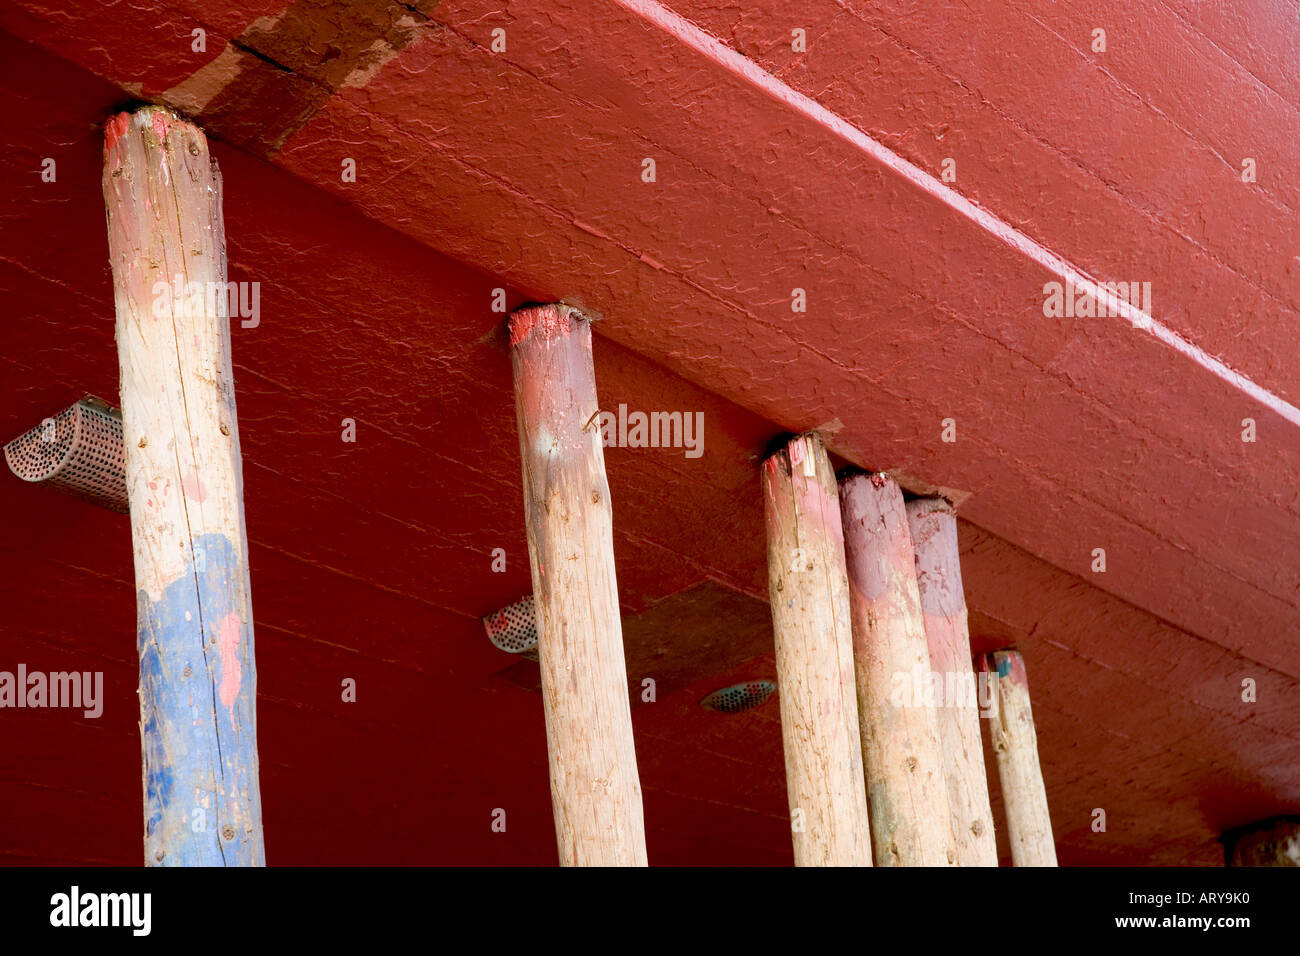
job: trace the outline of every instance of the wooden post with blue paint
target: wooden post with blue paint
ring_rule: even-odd
[[[647,864],[641,791],[635,753],[613,550],[612,506],[605,470],[595,382],[590,323],[581,313],[564,305],[541,305],[517,310],[508,322],[523,474],[526,525],[538,630],[538,643],[552,800],[561,865],[642,866]]]
[[[253,866],[264,864],[255,713],[256,679],[241,462],[231,363],[220,175],[201,129],[158,106],[115,115],[106,126],[103,181],[114,286],[125,452],[137,593],[146,866]]]
[[[1003,650],[980,656],[977,669],[988,688],[988,714],[991,744],[996,759],[1013,865],[1056,867],[1057,860],[1045,786],[1038,757],[1037,736],[1032,711],[1023,656],[1016,650]]]

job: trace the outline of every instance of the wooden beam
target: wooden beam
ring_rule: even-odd
[[[604,465],[589,323],[581,313],[560,304],[523,308],[512,315],[509,323],[529,551],[538,627],[538,644],[547,735],[551,790],[561,865],[627,866],[647,864],[641,791],[635,755],[614,560],[611,503]]]
[[[931,668],[906,509],[900,487],[886,475],[855,473],[842,477],[839,487],[851,603],[857,696],[874,857],[877,865],[939,866],[956,864],[957,852],[945,779],[943,749],[929,680]]]
[[[1006,650],[980,656],[979,671],[988,686],[988,716],[992,746],[996,759],[1011,851],[1014,866],[1056,866],[1057,862],[1047,798],[1038,757],[1037,742],[1023,658],[1018,651]]]
[[[225,301],[226,263],[220,175],[203,132],[164,108],[148,107],[113,117],[107,124],[103,180],[115,298],[126,469],[137,590],[146,865],[263,865],[264,857],[256,735],[254,638],[242,493],[242,472]]]
[[[1263,820],[1225,833],[1224,838],[1227,864],[1232,867],[1300,867],[1300,816],[1291,815]]]
[[[795,865],[872,865],[854,674],[850,606],[842,527],[835,481],[828,456],[815,433],[793,438],[765,461],[762,473],[766,518],[769,589],[775,637],[777,676]]]
[[[998,866],[998,862],[982,747],[975,676],[971,657],[966,604],[962,587],[955,512],[944,499],[930,498],[907,502],[907,514],[915,552],[919,591],[932,668],[942,682],[943,704],[937,711],[947,787],[960,866]]]

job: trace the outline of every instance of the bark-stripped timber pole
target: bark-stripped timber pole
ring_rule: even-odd
[[[1024,661],[1021,653],[1011,650],[981,655],[978,669],[989,687],[988,714],[991,740],[996,759],[1011,851],[1013,866],[1056,866],[1057,862],[1046,793],[1040,766]]]
[[[796,865],[870,866],[872,861],[853,664],[851,616],[842,526],[834,473],[820,439],[812,433],[795,437],[766,459],[761,473],[765,503],[769,590],[773,621],[785,766]]]
[[[509,323],[528,541],[538,629],[538,645],[548,746],[551,792],[561,865],[630,866],[647,864],[641,791],[635,753],[613,552],[612,510],[603,457],[589,323],[581,313],[560,304],[523,308],[512,315]]]
[[[127,481],[137,591],[146,865],[264,865],[255,714],[255,662],[240,453],[230,352],[220,175],[201,130],[163,108],[149,107],[112,117],[106,129],[103,183],[114,286]]]
[[[952,507],[941,498],[926,498],[906,503],[915,556],[918,583],[928,648],[936,685],[942,683],[942,704],[936,711],[944,757],[944,769],[960,866],[998,866],[998,862],[983,754],[975,676],[972,664],[966,606],[960,572],[956,517]]]
[[[1288,816],[1264,820],[1235,830],[1224,835],[1228,865],[1234,867],[1300,867],[1300,816]]]
[[[931,668],[906,510],[901,489],[888,475],[856,473],[843,475],[839,487],[851,602],[854,657],[862,747],[874,858],[878,866],[942,866],[956,864],[957,854],[944,772],[943,751],[934,703],[927,693]]]

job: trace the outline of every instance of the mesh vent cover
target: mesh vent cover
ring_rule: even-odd
[[[507,652],[522,655],[537,661],[537,632],[534,601],[531,595],[483,618],[483,622],[489,638],[494,645]]]
[[[50,485],[82,499],[121,513],[129,512],[125,478],[125,464],[121,412],[97,398],[87,397],[5,445],[5,458],[11,470],[22,480]]]
[[[704,708],[730,714],[742,712],[759,706],[767,701],[778,688],[774,680],[754,680],[726,687],[713,692],[700,701],[700,705]]]

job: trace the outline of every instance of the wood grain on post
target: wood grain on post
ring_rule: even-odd
[[[634,745],[613,551],[612,510],[603,457],[589,323],[582,314],[561,304],[522,308],[510,318],[510,338],[523,476],[527,533],[538,628],[538,640],[553,808],[561,865],[608,866],[647,865],[642,802]]]
[[[982,679],[986,674],[989,691],[989,728],[997,765],[1011,851],[1014,866],[1056,866],[1057,862],[1047,799],[1038,756],[1037,742],[1023,658],[1018,651],[1000,651],[981,656],[979,667]]]
[[[915,554],[919,590],[932,669],[942,682],[942,705],[936,710],[944,756],[944,768],[960,866],[998,866],[998,862],[983,754],[975,676],[972,664],[966,606],[961,579],[956,517],[952,507],[943,499],[927,498],[906,503]]]
[[[264,857],[256,735],[254,638],[243,505],[242,469],[231,364],[220,176],[202,131],[164,108],[150,107],[112,117],[106,128],[103,181],[115,299],[126,468],[137,591],[146,865],[263,865]]]
[[[766,519],[769,590],[773,621],[784,754],[796,865],[872,865],[853,662],[852,631],[842,526],[835,480],[827,454],[815,433],[795,437],[765,461],[762,474]]]
[[[844,476],[839,485],[851,602],[857,696],[875,865],[940,866],[956,864],[957,852],[944,771],[944,758],[934,700],[929,696],[931,668],[906,509],[900,487],[886,475],[857,473]]]

